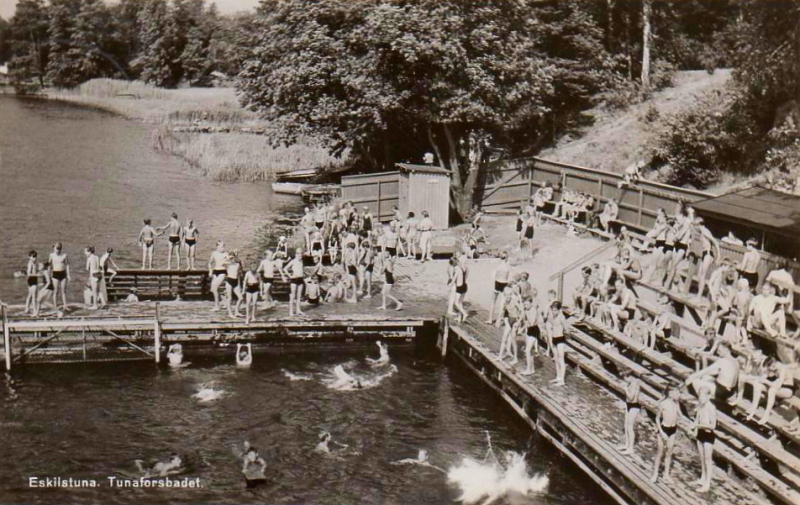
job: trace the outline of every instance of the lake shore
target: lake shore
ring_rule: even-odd
[[[273,147],[269,140],[270,123],[240,106],[234,88],[204,88],[162,89],[139,82],[110,79],[94,79],[73,89],[48,90],[45,98],[88,106],[154,125],[152,146],[155,150],[181,158],[194,170],[215,181],[234,182],[246,182],[270,180],[277,174],[295,170],[341,166],[346,160],[330,156],[324,148],[311,142],[285,147]]]

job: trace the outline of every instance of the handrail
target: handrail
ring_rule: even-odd
[[[554,274],[547,280],[553,281],[560,276],[565,274],[577,267],[585,263],[595,256],[615,246],[615,241],[606,242],[598,248],[580,258]]]

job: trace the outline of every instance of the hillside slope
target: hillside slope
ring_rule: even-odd
[[[622,110],[611,111],[601,105],[586,113],[594,119],[594,123],[583,131],[578,138],[572,137],[562,138],[556,146],[542,151],[539,157],[582,166],[618,172],[641,157],[659,129],[663,118],[692,107],[699,96],[722,90],[731,76],[731,70],[718,70],[711,75],[704,71],[690,71],[678,72],[675,77],[673,86],[653,94],[650,99]]]

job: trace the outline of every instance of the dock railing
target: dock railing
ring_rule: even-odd
[[[557,280],[558,282],[557,292],[558,300],[563,303],[564,289],[564,283],[565,275],[586,264],[600,255],[611,249],[616,245],[614,241],[609,241],[602,244],[601,246],[580,258],[571,263],[566,267],[553,274],[549,279],[550,281]]]

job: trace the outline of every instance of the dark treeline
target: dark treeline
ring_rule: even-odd
[[[112,77],[124,79],[140,79],[158,86],[173,87],[183,83],[194,86],[209,86],[212,82],[212,72],[217,71],[227,74],[235,74],[235,64],[241,29],[247,25],[246,17],[223,17],[218,14],[215,6],[202,0],[123,0],[112,5],[100,0],[18,0],[15,16],[8,21],[0,21],[0,61],[9,61],[12,80],[20,85],[71,87],[96,77]]]

